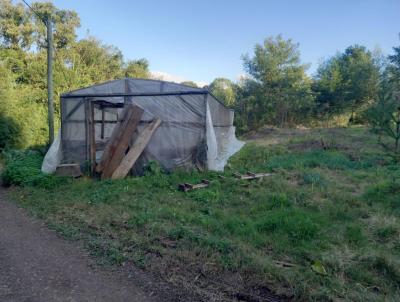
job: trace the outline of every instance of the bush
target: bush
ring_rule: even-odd
[[[67,179],[45,174],[41,172],[41,167],[43,159],[43,156],[40,152],[31,150],[12,150],[4,153],[5,159],[5,168],[2,174],[3,185],[7,186],[14,185],[27,185],[50,189],[64,182]]]
[[[1,111],[0,114],[0,150],[7,149],[18,146],[18,139],[20,135],[21,130],[20,128],[12,118],[5,116]]]
[[[40,170],[42,161],[42,157],[40,153],[35,151],[20,151],[12,150],[4,153],[6,161],[5,162],[5,169],[2,175],[4,185],[21,185],[27,182],[31,182],[41,174]]]

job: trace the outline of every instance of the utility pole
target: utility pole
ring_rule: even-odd
[[[53,57],[53,37],[52,22],[51,15],[48,13],[46,22],[47,30],[47,80],[48,102],[48,116],[49,138],[49,144],[52,145],[54,138],[54,115],[53,92],[53,77],[52,73]]]

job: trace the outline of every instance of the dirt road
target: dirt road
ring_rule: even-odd
[[[95,264],[93,260],[78,246],[59,237],[39,220],[29,217],[24,211],[8,201],[3,189],[0,188],[0,301],[4,302],[19,301],[33,302],[62,301],[74,302],[87,301],[144,301],[159,301],[164,299],[153,297],[139,285],[143,281],[139,280],[140,276],[133,276],[129,279],[125,274],[119,271],[113,271]]]

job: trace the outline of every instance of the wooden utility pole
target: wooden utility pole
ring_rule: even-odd
[[[48,13],[46,22],[47,30],[47,80],[48,102],[48,115],[49,137],[49,144],[51,145],[54,139],[54,115],[53,92],[53,77],[52,73],[53,57],[53,35],[51,15]]]

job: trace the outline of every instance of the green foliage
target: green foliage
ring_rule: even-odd
[[[13,4],[12,0],[0,0],[0,35],[3,45],[12,48],[21,48],[27,50],[35,46],[41,48],[46,47],[46,29],[43,20],[49,15],[51,15],[55,25],[54,43],[57,48],[65,48],[76,39],[76,28],[80,26],[80,20],[76,12],[68,10],[57,9],[51,2],[35,2],[31,4],[36,13],[37,12],[41,19],[33,12],[22,3]]]
[[[318,219],[309,212],[304,212],[303,210],[290,208],[289,209],[281,208],[264,216],[262,220],[258,223],[258,229],[261,231],[267,231],[283,237],[286,236],[292,241],[298,241],[309,240],[314,238],[318,235],[319,227]]]
[[[379,134],[379,140],[381,141],[381,136],[384,135],[390,137],[393,141],[393,145],[388,145],[381,142],[381,144],[387,149],[395,152],[400,154],[400,93],[396,98],[392,95],[383,94],[379,99],[377,103],[369,108],[365,113],[367,119],[371,125],[373,131]]]
[[[228,79],[222,78],[217,78],[210,84],[209,89],[215,96],[218,100],[222,101],[225,105],[233,109],[236,104],[236,96],[238,87],[233,82]]]
[[[364,195],[364,197],[368,202],[372,204],[379,203],[384,204],[386,208],[393,210],[400,211],[400,183],[399,179],[393,179],[391,180],[387,180],[379,183],[369,188]]]
[[[362,109],[376,99],[379,82],[379,68],[375,59],[372,53],[362,46],[355,45],[349,47],[343,52],[327,60],[319,66],[313,87],[317,94],[317,112],[331,115],[345,112],[360,113],[360,109]]]
[[[302,178],[304,184],[310,184],[313,186],[318,186],[320,187],[325,185],[326,184],[326,180],[325,179],[320,173],[308,172],[307,173],[303,173]]]
[[[185,82],[181,82],[181,84],[192,87],[197,88],[198,88],[198,86],[195,82],[191,81],[183,81]]]
[[[266,145],[259,141],[247,145],[232,158],[224,172],[175,171],[169,174],[163,173],[156,162],[149,163],[144,176],[119,180],[98,181],[83,179],[62,183],[52,187],[24,186],[16,188],[15,197],[19,203],[45,219],[54,228],[69,239],[81,239],[92,253],[104,262],[120,265],[130,260],[146,269],[164,275],[178,268],[180,282],[192,282],[199,273],[195,268],[204,267],[223,279],[216,291],[222,292],[226,286],[231,286],[232,274],[246,275],[254,286],[267,286],[272,290],[286,293],[300,300],[340,300],[365,301],[396,300],[398,293],[398,270],[396,265],[400,259],[398,237],[400,233],[399,214],[399,165],[375,160],[384,158],[384,153],[366,129],[349,128],[332,130],[321,129],[295,135],[300,141],[332,138],[333,133],[339,133],[341,145],[336,146],[335,151],[316,149],[300,150],[293,148],[293,142],[276,146]],[[248,170],[262,172],[273,170],[273,176],[251,181],[234,179],[231,172]],[[210,180],[210,187],[184,193],[177,190],[178,183],[198,183],[203,179]],[[195,287],[208,286],[210,277],[206,274]],[[294,266],[279,267],[280,260]],[[359,154],[356,160],[348,154]],[[359,284],[366,286],[361,292]],[[283,130],[279,135],[286,136]]]
[[[247,55],[243,57],[245,70],[247,71],[250,77],[245,80],[241,94],[241,99],[238,105],[238,112],[241,118],[249,129],[255,129],[267,123],[282,126],[290,125],[305,119],[313,105],[314,100],[311,88],[311,80],[306,74],[307,65],[300,64],[300,53],[298,49],[298,44],[293,43],[292,40],[285,40],[280,36],[266,39],[263,44],[256,44],[253,58]]]
[[[392,91],[396,91],[399,92],[400,90],[400,46],[396,46],[398,47],[393,47],[394,54],[388,56],[389,64],[387,67],[387,72],[388,80],[391,86]]]
[[[295,169],[309,168],[322,167],[326,167],[330,169],[337,169],[341,170],[346,169],[359,169],[366,168],[372,165],[370,161],[356,161],[352,160],[344,154],[340,152],[334,151],[313,151],[309,152],[305,152],[300,154],[292,153],[281,155],[273,156],[266,166],[270,169],[281,169],[281,168],[290,170]],[[310,178],[309,181],[313,181]],[[314,175],[313,177],[318,177]]]
[[[372,131],[379,134],[379,142],[388,150],[395,153],[395,158],[399,159],[400,151],[400,58],[400,47],[394,47],[395,54],[390,56],[389,57],[390,64],[386,68],[381,77],[381,81],[378,101],[370,107],[365,113],[366,118],[372,127]],[[391,145],[385,144],[381,139],[383,135],[391,138],[393,142]]]
[[[40,169],[43,158],[39,152],[35,151],[16,151],[12,150],[5,153],[5,168],[2,175],[3,183],[6,185],[19,185],[23,184],[30,183],[36,179],[40,173]]]
[[[33,186],[40,188],[54,188],[61,184],[66,182],[66,179],[41,173],[41,167],[43,159],[43,155],[38,151],[29,150],[23,151],[15,150],[11,150],[3,153],[5,158],[5,168],[1,176],[2,176],[3,184],[6,186],[14,185]]]
[[[149,63],[147,59],[141,58],[143,59],[135,60],[131,60],[127,62],[125,67],[124,68],[125,73],[125,77],[134,78],[141,78],[146,79],[150,78]]]
[[[0,112],[0,151],[4,149],[6,149],[13,148],[18,146],[19,136],[21,135],[20,132],[20,128],[19,126],[12,118],[5,116],[3,112]]]
[[[0,109],[2,129],[0,145],[10,145],[16,147],[30,147],[36,145],[46,144],[48,136],[47,123],[47,99],[46,68],[47,60],[45,46],[46,31],[43,22],[28,8],[21,3],[17,3],[7,0],[0,0]],[[50,2],[34,2],[31,6],[44,18],[51,14],[54,24],[54,43],[57,51],[53,71],[54,76],[55,112],[56,126],[60,116],[60,109],[59,96],[64,92],[109,80],[120,78],[125,76],[146,78],[150,76],[149,65],[146,59],[133,60],[125,62],[120,50],[110,45],[105,45],[100,41],[90,36],[77,41],[76,31],[80,24],[79,18],[76,12],[57,8]],[[5,140],[18,130],[19,134],[13,141]]]

